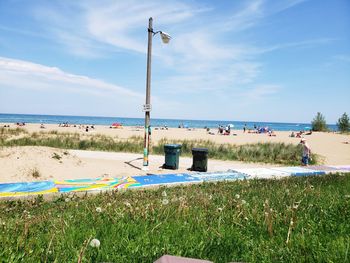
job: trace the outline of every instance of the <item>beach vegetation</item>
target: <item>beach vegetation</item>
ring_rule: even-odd
[[[62,159],[62,156],[58,154],[55,152],[54,152],[52,156],[53,159],[60,160]]]
[[[347,113],[345,113],[338,119],[337,126],[339,131],[342,132],[350,132],[350,121],[348,116]]]
[[[311,124],[312,126],[312,130],[315,131],[328,131],[328,127],[326,123],[325,117],[321,114],[323,113],[318,112],[314,119],[313,120]]]
[[[192,148],[208,148],[208,158],[223,160],[229,160],[249,162],[269,163],[291,165],[299,165],[301,156],[302,149],[301,145],[288,144],[282,143],[258,143],[241,145],[227,144],[217,144],[208,140],[173,140],[161,139],[158,144],[152,147],[152,152],[156,154],[164,154],[164,145],[177,143],[182,145],[181,150],[181,156],[192,156]],[[320,156],[312,153],[312,164],[319,163],[321,160]]]
[[[35,167],[36,168],[34,168],[30,170],[30,174],[33,178],[38,179],[36,178],[40,178],[41,175],[39,170]]]
[[[280,143],[260,143],[240,145],[228,144],[218,144],[209,140],[175,140],[161,139],[158,143],[152,144],[150,150],[152,154],[164,155],[164,145],[176,143],[182,145],[181,152],[181,156],[192,156],[192,148],[199,147],[208,148],[209,152],[209,158],[221,160],[231,160],[249,162],[270,163],[288,165],[299,165],[302,149],[300,145]],[[116,138],[104,135],[81,135],[78,133],[60,133],[56,134],[46,133],[36,133],[35,136],[31,135],[16,137],[12,139],[0,140],[0,146],[44,146],[63,149],[98,150],[101,151],[122,152],[141,153],[143,150],[143,138],[139,136],[133,136],[126,139]],[[315,164],[320,162],[320,157],[313,153],[311,164]]]
[[[278,180],[244,180],[195,184],[182,186],[122,191],[110,191],[94,195],[72,194],[53,197],[49,201],[40,196],[34,199],[22,200],[0,200],[0,257],[2,262],[153,262],[165,254],[210,260],[216,262],[349,262],[350,226],[350,173],[320,176],[302,177],[291,177]]]
[[[23,134],[28,134],[28,131],[26,129],[17,127],[18,128],[10,128],[0,127],[0,134],[1,138],[3,136],[10,136],[8,135],[17,136]]]

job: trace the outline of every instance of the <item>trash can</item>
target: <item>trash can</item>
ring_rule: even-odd
[[[166,144],[165,146],[164,144],[165,159],[165,163],[163,166],[164,168],[169,169],[174,169],[174,170],[179,168],[179,158],[181,151],[181,145],[179,144]]]
[[[192,170],[195,171],[205,172],[207,171],[208,161],[208,149],[206,148],[192,148],[193,162],[192,166]]]

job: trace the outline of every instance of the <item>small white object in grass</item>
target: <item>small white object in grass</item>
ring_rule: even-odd
[[[69,202],[71,200],[69,198],[65,198],[65,202]]]
[[[218,212],[222,212],[223,208],[220,207],[216,210],[218,210]]]
[[[100,241],[97,239],[92,239],[90,242],[90,246],[92,247],[96,247],[96,248],[100,247]]]
[[[236,199],[239,199],[240,197],[239,193],[238,195],[237,193],[235,196]]]
[[[163,199],[162,203],[163,205],[167,205],[169,202],[169,200],[167,199]]]
[[[97,207],[96,210],[96,212],[101,213],[102,212],[102,208],[101,207]]]
[[[163,191],[162,194],[163,197],[167,197],[167,195],[166,191]]]
[[[245,205],[247,202],[244,200],[242,200],[241,203],[243,205]]]

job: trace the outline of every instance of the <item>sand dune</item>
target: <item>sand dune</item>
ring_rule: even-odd
[[[146,174],[140,169],[142,165],[142,153],[138,154],[64,150],[45,147],[25,147],[4,148],[0,150],[0,182],[47,180],[55,179],[92,178],[107,176],[117,177],[131,175]],[[152,139],[154,143],[163,138],[178,140],[191,139],[211,140],[217,143],[242,145],[242,144],[262,142],[280,142],[298,144],[301,139],[289,137],[290,132],[276,132],[276,137],[271,137],[266,134],[256,134],[244,133],[240,130],[233,131],[236,135],[225,136],[216,134],[216,130],[212,129],[213,135],[208,134],[207,130],[201,129],[192,130],[173,128],[166,129],[152,129]],[[305,136],[313,151],[324,157],[324,163],[337,165],[350,164],[350,136],[332,133],[319,133],[315,132],[311,135]],[[87,132],[79,127],[58,127],[58,125],[45,125],[46,129],[40,129],[40,124],[27,124],[24,128],[31,132],[56,130],[60,132],[77,132],[83,134],[101,134],[123,138],[128,138],[132,136],[143,136],[144,132],[142,128],[132,127],[124,127],[120,129],[112,129],[107,126],[97,126]],[[261,164],[247,164],[239,162],[209,160],[209,171],[223,171],[229,169],[241,167],[252,167],[265,166]],[[170,173],[174,171],[160,168],[164,162],[164,156],[150,155],[150,173]],[[181,157],[179,172],[184,172],[191,167],[192,159]],[[40,175],[36,178],[35,170]],[[10,125],[13,129],[16,125]]]

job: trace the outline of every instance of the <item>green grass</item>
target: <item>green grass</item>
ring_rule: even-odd
[[[28,133],[24,128],[20,128],[18,127],[14,129],[12,128],[8,128],[0,127],[0,138],[7,138],[11,136],[17,136],[23,134],[28,134]]]
[[[258,180],[212,183],[151,190],[144,190],[113,192],[79,197],[72,195],[63,196],[49,202],[40,197],[34,200],[22,201],[0,201],[0,262],[79,262],[125,262],[152,262],[164,254],[198,258],[221,262],[241,261],[248,262],[349,262],[350,230],[350,173],[317,177],[297,177],[280,180]],[[88,245],[88,241],[95,238],[101,242],[100,248],[94,248]]]
[[[162,154],[164,151],[164,144],[171,143],[177,143],[182,145],[181,151],[181,155],[186,156],[192,156],[192,147],[201,147],[209,149],[208,157],[213,159],[242,161],[247,162],[253,162],[268,163],[290,165],[300,165],[300,161],[302,149],[300,145],[287,144],[281,143],[260,143],[240,145],[224,144],[217,144],[211,141],[199,140],[170,140],[162,139],[159,144],[152,147],[152,152],[156,154]],[[320,162],[320,157],[313,153],[311,164],[315,164]]]
[[[171,143],[177,143],[182,145],[181,156],[192,156],[191,149],[194,147],[204,147],[209,149],[209,158],[213,159],[252,162],[268,163],[288,165],[300,165],[301,153],[302,150],[300,145],[287,144],[281,143],[261,143],[242,145],[239,146],[230,144],[217,144],[208,140],[171,140],[162,139],[158,143],[151,146],[151,154],[164,154],[164,144]],[[33,133],[29,134],[23,132],[20,128],[15,135],[23,135],[12,138],[10,134],[14,135],[16,131],[11,131],[7,128],[7,133],[2,134],[0,129],[0,147],[23,146],[45,146],[64,149],[97,150],[102,151],[141,153],[143,152],[143,137],[133,136],[127,139],[96,134],[92,135],[81,135],[77,133],[58,133],[57,131]],[[320,163],[320,157],[313,153],[311,164]]]

